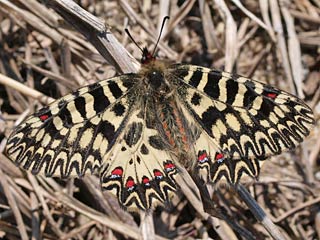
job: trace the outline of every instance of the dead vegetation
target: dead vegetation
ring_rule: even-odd
[[[101,192],[98,177],[88,176],[81,180],[64,180],[36,177],[17,168],[5,155],[5,144],[12,128],[22,121],[26,116],[42,106],[78,87],[111,77],[119,73],[136,72],[140,64],[128,52],[139,60],[141,53],[124,32],[126,26],[141,45],[154,46],[163,17],[169,15],[170,19],[159,47],[159,57],[175,62],[184,62],[221,69],[257,79],[288,91],[304,99],[314,111],[317,122],[308,139],[297,149],[272,158],[263,165],[260,180],[246,183],[247,188],[272,221],[277,225],[285,239],[320,239],[320,233],[319,133],[320,57],[320,0],[280,0],[240,1],[236,0],[136,1],[77,1],[79,5],[68,0],[62,1],[10,0],[0,0],[0,156],[0,237],[7,239],[134,239],[142,238],[152,239],[154,226],[156,239],[174,238],[179,239],[206,239],[271,238],[264,226],[253,215],[235,191],[223,187],[216,190],[209,186],[208,198],[201,200],[192,198],[189,182],[184,192],[174,199],[170,207],[165,209],[159,208],[151,215],[132,215],[122,210],[113,196],[106,192]],[[226,216],[227,222],[211,217],[210,214]],[[85,12],[80,6],[93,14]],[[206,211],[200,209],[204,204]]]

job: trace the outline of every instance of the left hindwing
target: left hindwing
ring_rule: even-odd
[[[144,114],[145,110],[140,104],[131,114],[126,125],[121,134],[118,138],[117,142],[110,151],[104,158],[103,165],[100,174],[102,188],[111,191],[117,196],[120,203],[129,210],[135,210],[138,208],[146,210],[164,202],[168,202],[170,198],[176,190],[174,179],[177,169],[174,163],[174,160],[170,153],[167,151],[168,147],[159,134],[159,132],[150,119],[151,113]]]
[[[224,162],[220,159],[229,160],[234,163],[236,160],[253,159],[257,159],[261,160],[271,155],[278,154],[285,149],[289,149],[293,148],[309,134],[309,130],[314,122],[312,111],[299,99],[290,94],[259,82],[244,77],[233,75],[228,73],[197,66],[187,65],[175,65],[172,69],[173,78],[180,80],[178,90],[179,97],[184,104],[195,121],[208,135],[209,141],[214,143],[214,146],[221,148],[216,154],[219,154],[220,163]],[[216,161],[215,156],[210,157]],[[231,181],[237,181],[236,178]]]

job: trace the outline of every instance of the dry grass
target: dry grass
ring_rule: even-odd
[[[166,26],[164,36],[159,46],[159,56],[175,62],[185,62],[223,69],[266,82],[299,96],[313,108],[317,122],[308,139],[297,149],[272,158],[263,165],[262,173],[258,182],[251,181],[245,185],[269,217],[280,229],[285,239],[320,239],[320,189],[319,160],[320,140],[319,136],[320,54],[320,4],[319,0],[270,0],[252,1],[224,0],[206,1],[202,0],[176,1],[140,1],[79,1],[82,7],[94,15],[88,14],[68,1],[47,1],[53,9],[36,0],[0,0],[0,107],[0,237],[7,239],[109,239],[142,238],[151,239],[155,228],[155,239],[174,238],[178,239],[195,238],[234,239],[241,238],[239,231],[244,231],[244,238],[254,237],[258,239],[271,238],[261,223],[257,221],[239,196],[231,189],[222,187],[215,191],[209,186],[208,198],[200,202],[196,194],[188,190],[194,188],[186,173],[181,182],[187,181],[181,194],[173,200],[172,206],[167,209],[158,209],[151,215],[132,215],[122,210],[115,199],[109,193],[100,191],[98,177],[88,176],[81,180],[62,181],[58,179],[35,177],[18,169],[4,154],[6,140],[12,129],[30,113],[51,101],[81,86],[113,76],[117,73],[138,71],[139,64],[128,52],[139,60],[141,54],[123,31],[126,26],[139,43],[153,47],[163,16],[170,15],[170,21]],[[210,214],[219,215],[223,214],[228,222],[213,218]],[[206,213],[199,207],[205,205]]]

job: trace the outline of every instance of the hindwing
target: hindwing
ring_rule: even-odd
[[[119,202],[129,210],[134,210],[138,208],[143,209],[149,209],[153,206],[167,202],[176,190],[174,179],[177,170],[172,157],[169,153],[167,143],[164,142],[160,136],[156,126],[148,124],[150,115],[144,113],[143,109],[138,108],[132,113],[124,130],[119,137],[117,142],[105,157],[103,167],[101,173],[101,180],[102,188],[113,192],[118,198]]]

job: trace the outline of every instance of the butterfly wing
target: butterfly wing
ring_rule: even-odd
[[[181,80],[178,89],[179,96],[185,107],[185,114],[203,131],[195,142],[198,158],[198,170],[203,172],[204,178],[214,182],[223,177],[230,182],[237,182],[243,173],[253,176],[257,176],[259,172],[259,160],[263,160],[269,156],[278,154],[284,150],[294,148],[309,134],[309,130],[314,123],[314,119],[311,109],[295,96],[259,82],[243,77],[202,67],[187,65],[176,65],[171,69],[173,75]]]
[[[42,109],[29,117],[14,130],[8,140],[7,147],[7,152],[12,161],[26,170],[30,171],[34,174],[41,174],[47,176],[58,176],[63,178],[70,177],[83,176],[87,171],[92,172],[99,170],[104,156],[112,147],[117,136],[121,133],[124,124],[130,112],[130,100],[127,95],[133,87],[135,75],[124,75],[106,80],[84,87],[54,102],[49,106]]]
[[[141,99],[144,94],[135,83],[142,79],[140,75],[130,74],[106,80],[83,88],[58,100],[49,106],[32,115],[16,128],[8,139],[7,152],[10,158],[18,165],[34,174],[63,177],[82,176],[88,171],[99,171],[102,187],[118,196],[119,202],[129,209],[149,209],[153,206],[169,200],[175,190],[174,177],[177,172],[175,163],[179,162],[170,151],[168,143],[159,132],[160,126],[155,126],[155,106],[146,107],[145,101],[152,101],[152,96]],[[224,177],[228,182],[238,182],[243,173],[256,177],[259,172],[259,160],[296,146],[307,135],[314,121],[312,111],[299,99],[287,93],[249,79],[205,68],[188,65],[175,65],[165,73],[169,81],[176,79],[176,102],[189,129],[187,136],[192,143],[190,155],[197,157],[196,168],[203,179],[215,182]]]
[[[119,202],[129,210],[134,210],[138,208],[143,209],[150,209],[150,208],[168,201],[176,190],[174,182],[174,177],[177,172],[177,169],[167,148],[166,143],[162,140],[156,127],[150,121],[151,114],[145,114],[141,103],[131,115],[125,128],[118,140],[105,158],[101,173],[101,183],[103,188],[113,192],[118,198]]]

